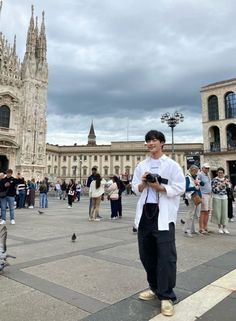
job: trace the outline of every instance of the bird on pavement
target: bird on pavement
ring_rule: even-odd
[[[182,219],[180,220],[181,224],[185,224],[185,221]]]
[[[71,238],[71,241],[74,242],[75,242],[76,238],[77,238],[75,233],[74,232]]]
[[[38,213],[41,214],[39,215],[44,214],[44,212],[39,210],[38,209]]]

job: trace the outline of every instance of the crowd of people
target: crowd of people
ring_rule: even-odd
[[[186,205],[188,206],[188,211],[185,220],[183,221],[184,225],[184,232],[186,236],[193,237],[193,234],[204,235],[209,235],[208,222],[210,221],[218,226],[218,234],[230,234],[228,227],[228,223],[234,221],[233,208],[234,196],[232,183],[230,182],[229,177],[225,175],[225,170],[221,166],[217,169],[215,178],[211,178],[209,174],[210,167],[208,163],[204,163],[200,171],[199,166],[193,165],[190,166],[188,173],[185,178],[186,182],[186,188],[184,196]],[[194,228],[198,220],[198,229]],[[198,200],[196,200],[196,195],[198,196]]]
[[[10,215],[10,224],[15,224],[15,209],[19,209],[26,208],[33,209],[35,206],[36,190],[39,194],[39,207],[44,208],[48,207],[48,200],[47,196],[49,189],[49,184],[47,176],[41,182],[35,182],[34,178],[26,181],[19,172],[14,178],[12,169],[7,169],[6,173],[2,172],[0,174],[0,206],[1,210],[0,219],[1,217],[0,225],[6,225],[6,210],[9,209]]]

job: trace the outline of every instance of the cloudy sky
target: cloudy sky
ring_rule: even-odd
[[[54,0],[3,0],[3,5],[0,23],[0,29],[11,44],[15,33],[17,38],[17,53],[21,60],[23,59],[27,31],[31,14],[31,3],[35,8],[34,12],[41,24],[41,11],[45,11],[49,71],[48,110],[47,118],[48,124],[47,142],[54,144],[86,144],[91,121],[93,121],[98,144],[102,144],[122,140],[142,140],[148,129],[158,129],[166,134],[167,142],[171,142],[171,131],[167,124],[162,124],[160,118],[163,113],[178,111],[184,114],[185,120],[175,128],[175,142],[202,142],[201,109],[200,88],[207,84],[235,77],[236,31],[236,0]]]

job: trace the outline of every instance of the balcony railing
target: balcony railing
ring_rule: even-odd
[[[204,153],[219,153],[232,152],[236,152],[236,144],[233,145],[231,144],[226,147],[228,148],[220,148],[220,146],[210,146],[210,149],[206,150],[204,150]]]

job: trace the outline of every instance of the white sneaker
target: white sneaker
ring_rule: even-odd
[[[230,221],[228,222],[234,222],[234,219],[232,218],[228,220]]]
[[[223,233],[227,234],[231,234],[230,233],[227,228],[223,228]]]
[[[72,208],[72,206],[68,206],[68,208]]]
[[[0,225],[5,225],[6,223],[5,219],[4,221],[3,219],[0,223]]]
[[[10,224],[15,225],[15,220],[13,218],[10,222]]]
[[[223,234],[224,232],[222,228],[219,228],[218,232],[219,234]]]
[[[94,221],[101,221],[99,220],[101,219],[98,218],[94,219]]]
[[[35,206],[30,206],[27,208],[33,209],[34,207]]]

